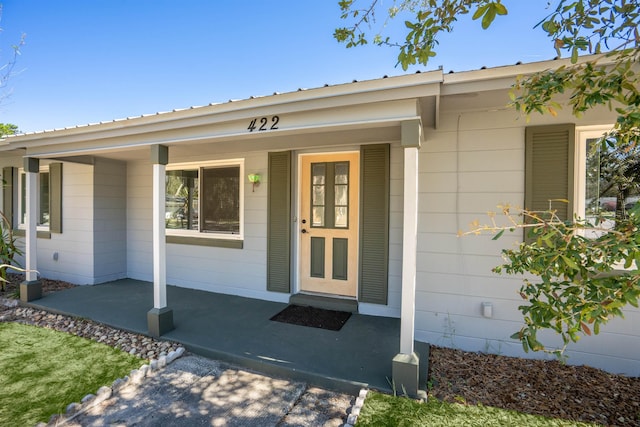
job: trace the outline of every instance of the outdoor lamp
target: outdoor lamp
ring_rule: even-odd
[[[260,175],[258,174],[250,174],[248,175],[248,179],[253,185],[252,192],[256,191],[255,190],[256,185],[259,185],[260,181]]]

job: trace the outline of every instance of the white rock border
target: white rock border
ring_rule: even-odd
[[[80,400],[82,402],[74,402],[67,405],[65,413],[52,415],[48,423],[40,422],[35,427],[57,426],[65,424],[96,406],[107,400],[124,387],[130,384],[138,384],[142,382],[146,376],[150,376],[153,372],[161,370],[181,356],[185,353],[185,347],[178,347],[175,351],[171,351],[168,355],[159,357],[159,359],[152,359],[148,364],[144,364],[138,369],[132,370],[128,376],[116,379],[111,386],[103,386],[99,388],[95,394],[88,394]]]
[[[361,389],[359,394],[355,401],[347,418],[347,422],[344,425],[344,427],[353,427],[357,423],[357,419],[359,415],[365,400],[368,393],[368,389]]]

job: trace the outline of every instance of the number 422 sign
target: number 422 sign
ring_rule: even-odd
[[[267,117],[255,118],[251,120],[247,128],[249,132],[253,132],[255,130],[260,131],[277,130],[279,121],[280,120],[279,116],[275,115],[271,117]]]

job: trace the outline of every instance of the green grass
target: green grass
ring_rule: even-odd
[[[87,394],[94,393],[102,386],[109,386],[116,379],[126,376],[133,369],[139,368],[142,364],[143,360],[103,344],[52,330],[15,323],[0,323],[0,426],[32,426],[41,421],[47,422],[52,414],[63,413],[69,403],[78,402]]]
[[[357,421],[356,427],[374,426],[378,427],[383,426],[405,427],[414,426],[479,426],[483,427],[502,426],[591,426],[591,424],[578,423],[571,421],[541,417],[517,412],[479,405],[450,404],[431,398],[425,403],[401,397],[395,397],[374,392],[369,392]]]

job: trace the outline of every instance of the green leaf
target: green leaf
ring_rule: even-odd
[[[504,234],[505,230],[504,229],[500,231],[492,238],[493,241],[497,240]]]
[[[560,255],[563,260],[567,265],[567,266],[573,270],[579,270],[579,267],[573,260],[568,257],[564,255]]]
[[[497,13],[494,5],[492,3],[488,9],[484,16],[482,20],[482,27],[483,29],[487,29],[495,19]]]
[[[508,12],[505,6],[501,3],[495,3],[495,7],[497,14],[502,15],[507,15],[508,13]]]
[[[472,17],[473,20],[477,20],[478,19],[485,14],[489,6],[490,5],[482,5],[484,6],[479,6],[476,10],[476,11]]]

